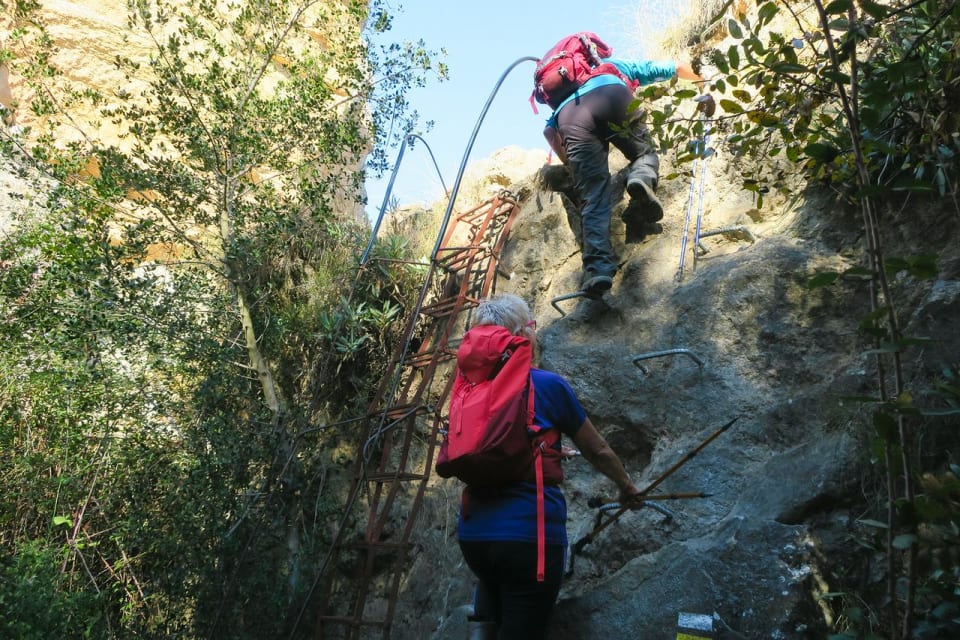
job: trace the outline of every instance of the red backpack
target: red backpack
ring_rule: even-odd
[[[614,64],[602,60],[612,55],[613,49],[592,32],[581,32],[563,38],[540,59],[534,72],[534,88],[530,101],[535,113],[538,112],[532,100],[556,109],[562,101],[568,97],[591,77],[601,74],[613,74],[621,78],[628,86],[635,87],[636,83],[630,82]]]
[[[531,376],[532,346],[528,338],[511,334],[506,328],[494,325],[478,325],[465,334],[457,353],[458,366],[449,404],[449,426],[440,447],[435,469],[442,478],[457,477],[471,487],[497,487],[520,481],[533,480],[537,486],[538,557],[538,581],[544,580],[545,536],[543,489],[545,483],[559,484],[563,477],[556,446],[560,434],[552,428],[537,436],[539,429],[534,423],[534,396]]]

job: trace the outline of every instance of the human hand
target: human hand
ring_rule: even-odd
[[[561,450],[560,454],[562,460],[568,460],[578,456],[582,455],[580,451],[576,449],[569,447],[565,445],[561,445]]]
[[[708,119],[714,115],[716,108],[716,102],[711,93],[705,93],[693,99],[697,104],[697,111],[703,113]]]
[[[716,108],[716,102],[711,93],[705,93],[693,99],[697,104],[696,111],[703,113],[705,117],[710,118],[714,115]]]
[[[643,507],[644,503],[639,489],[632,485],[625,489],[621,489],[619,500],[621,506],[633,510],[637,510]]]

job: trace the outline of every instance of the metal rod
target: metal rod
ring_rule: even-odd
[[[631,361],[646,374],[648,373],[645,367],[638,363],[642,360],[673,355],[686,355],[696,363],[702,372],[705,363],[695,354],[691,350],[684,348],[675,348],[642,354],[635,356]]]
[[[640,492],[640,496],[644,496],[660,484],[677,470],[694,457],[704,448],[732,426],[738,420],[740,416],[736,416],[718,429],[699,445],[688,453],[677,463],[652,482],[647,488]]]
[[[501,75],[483,108],[467,144],[448,202],[437,237],[437,241],[431,253],[431,260],[435,261],[441,246],[441,240],[444,236],[452,214],[455,202],[467,163],[481,125],[498,90],[509,73],[520,64],[527,61],[538,62],[538,58],[531,56],[525,56],[512,63]]]
[[[674,513],[665,507],[655,502],[646,503],[645,501],[644,507],[649,507],[670,518],[674,518]],[[604,504],[599,507],[600,512],[605,513],[618,510],[621,506],[619,502],[614,502],[610,503]]]
[[[431,148],[424,138],[417,134],[410,133],[405,136],[401,144],[383,199],[377,218],[373,226],[370,238],[360,260],[361,271],[368,260],[378,234],[379,229],[385,214],[406,147],[415,138],[423,142],[433,162],[445,194],[449,195],[442,175]]]
[[[696,248],[700,246],[702,221],[704,205],[704,195],[705,177],[708,170],[708,166],[706,162],[707,154],[707,147],[709,143],[710,132],[708,128],[704,128],[702,135],[702,139],[699,164],[700,168],[699,183],[698,208],[694,237],[694,266],[696,266],[697,254]],[[702,126],[706,127],[706,119],[702,117],[701,122]]]
[[[686,253],[688,242],[690,217],[698,170],[699,168],[699,199],[694,248],[699,245],[699,237],[703,206],[704,177],[706,172],[706,159],[708,152],[706,145],[709,138],[708,130],[701,128],[701,133],[693,146],[699,160],[694,162],[686,207],[684,227],[681,242],[681,249],[678,270],[676,277],[677,282],[682,281]],[[702,127],[708,122],[706,115],[702,113],[700,122]]]
[[[745,234],[751,242],[756,242],[755,238],[748,228],[744,226],[727,226],[729,227],[724,227],[713,230],[705,231],[700,234],[700,238],[702,238],[717,235],[739,232]]]
[[[587,294],[585,291],[578,291],[576,292],[562,295],[551,299],[551,304],[561,315],[561,317],[565,317],[566,313],[559,307],[557,303],[567,300],[582,297],[586,297],[590,299],[597,299]]]
[[[693,196],[695,191],[697,165],[694,162],[694,173],[691,178],[685,210],[685,218],[681,241],[681,247],[678,270],[676,278],[679,283],[682,279],[688,240],[690,220],[693,200]],[[699,138],[695,144],[699,145]]]
[[[613,515],[605,521],[599,524],[590,532],[577,541],[573,547],[574,554],[578,553],[601,532],[620,517],[633,506],[643,503],[648,500],[657,500],[658,496],[648,496],[647,494],[662,483],[666,479],[695,456],[704,448],[728,429],[741,417],[737,416],[718,429],[687,454],[679,461],[658,477],[642,491],[635,495],[630,505],[621,505]],[[708,494],[667,494],[675,497],[669,499],[708,497]]]

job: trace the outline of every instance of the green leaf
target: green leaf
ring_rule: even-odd
[[[811,70],[806,66],[801,64],[785,62],[777,63],[770,66],[771,70],[777,73],[786,74],[803,73]]]
[[[52,521],[54,526],[65,526],[69,528],[73,528],[73,522],[71,518],[66,516],[54,516]]]
[[[895,537],[892,543],[892,546],[897,549],[904,550],[908,549],[918,543],[918,537],[914,534],[902,534]]]
[[[712,62],[722,74],[729,74],[730,68],[727,59],[721,51],[714,50],[711,56]],[[732,46],[731,49],[736,49],[736,46]]]
[[[881,20],[887,17],[889,10],[888,8],[872,0],[860,0],[860,8],[866,13],[876,20]]]
[[[759,24],[763,25],[769,22],[778,12],[779,8],[775,2],[766,2],[758,11]]]
[[[743,107],[738,103],[734,101],[727,99],[721,99],[719,102],[720,107],[727,113],[738,114],[744,113]]]
[[[895,442],[898,436],[898,433],[896,421],[892,415],[884,411],[878,411],[873,414],[873,422],[876,433],[887,443]]]
[[[851,79],[849,75],[836,69],[828,68],[819,72],[819,77],[839,85],[848,85]]]
[[[839,151],[835,146],[819,143],[811,143],[804,148],[804,153],[815,160],[823,164],[829,163],[839,155]]]
[[[891,448],[883,438],[875,437],[877,438],[871,438],[869,448],[873,462],[884,461],[889,454]]]
[[[844,277],[854,278],[867,280],[875,277],[875,272],[865,267],[851,267],[843,272]]]
[[[869,519],[858,519],[855,521],[866,526],[883,529],[887,529],[889,528],[888,524],[877,520]]]
[[[904,258],[894,257],[890,257],[886,259],[884,264],[886,273],[892,275],[900,272],[905,271],[914,277],[921,279],[931,279],[936,277],[939,273],[936,254],[921,254],[916,256],[911,256]]]
[[[960,415],[960,408],[955,408],[951,409],[920,409],[920,415],[935,417],[941,416]]]
[[[871,184],[864,187],[854,192],[854,197],[858,199],[869,197],[879,197],[886,193],[888,187],[884,186]]]
[[[773,114],[766,111],[756,110],[748,112],[747,116],[750,121],[762,127],[772,127],[778,125],[780,122],[779,118]]]
[[[861,353],[864,355],[880,355],[900,352],[901,350],[895,343],[885,343],[883,346],[866,350]]]
[[[899,181],[891,187],[893,191],[904,191],[924,193],[931,193],[936,191],[935,186],[925,181],[913,179],[915,180],[909,180]]]
[[[871,130],[877,128],[881,121],[881,114],[880,110],[864,106],[860,111],[860,120],[864,127]]]
[[[728,50],[727,57],[730,63],[730,67],[734,70],[739,68],[740,61],[739,50],[736,45],[732,45]],[[728,73],[728,71],[723,71],[724,74]]]
[[[728,30],[731,36],[738,39],[743,39],[743,33],[738,22],[735,19],[731,18],[728,21]]]
[[[826,14],[845,14],[852,6],[852,0],[834,0],[825,7]]]
[[[823,287],[832,285],[837,281],[840,276],[840,274],[836,272],[823,272],[811,277],[807,282],[807,289],[812,290]]]

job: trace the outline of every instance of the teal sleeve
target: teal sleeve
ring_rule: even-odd
[[[614,58],[604,60],[616,65],[626,77],[638,81],[643,85],[669,80],[676,75],[676,64],[672,61],[633,61]]]

